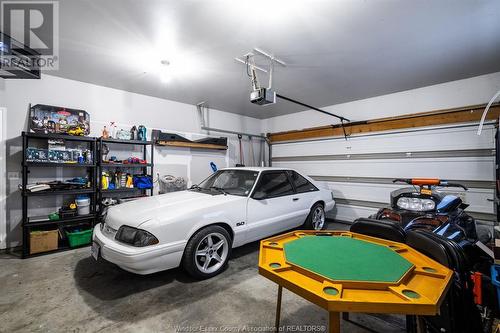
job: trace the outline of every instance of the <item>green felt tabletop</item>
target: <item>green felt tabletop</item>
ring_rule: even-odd
[[[376,244],[348,237],[338,236],[306,236],[299,239],[289,242],[284,245],[286,261],[316,273],[324,277],[335,280],[365,281],[374,282],[396,282],[414,265],[386,246]]]

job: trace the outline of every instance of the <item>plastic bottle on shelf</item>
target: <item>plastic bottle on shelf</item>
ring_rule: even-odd
[[[106,139],[109,138],[109,132],[106,126],[104,126],[102,132],[102,138]]]
[[[147,141],[147,131],[145,126],[141,125],[138,128],[138,140],[145,141]]]
[[[135,125],[131,128],[130,133],[130,139],[133,140],[138,140],[138,131],[136,126]]]

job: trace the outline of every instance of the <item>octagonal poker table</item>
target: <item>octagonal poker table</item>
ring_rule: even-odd
[[[340,332],[340,312],[390,313],[420,315],[434,315],[438,313],[439,307],[444,298],[453,274],[451,270],[404,244],[344,231],[294,231],[261,241],[259,257],[259,273],[278,284],[278,291],[276,317],[276,329],[280,325],[281,299],[283,287],[329,311],[329,332]]]

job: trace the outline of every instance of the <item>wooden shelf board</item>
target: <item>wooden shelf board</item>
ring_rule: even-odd
[[[484,109],[484,105],[466,107],[410,114],[393,117],[367,120],[348,123],[344,123],[345,133],[349,136],[353,134],[364,134],[374,132],[381,132],[395,130],[401,130],[421,127],[462,123],[476,122],[480,120]],[[283,132],[271,133],[267,135],[271,143],[306,140],[311,139],[344,136],[344,130],[339,123],[334,125],[324,126]],[[500,115],[500,103],[495,103],[491,108],[485,120],[497,120]]]
[[[195,148],[203,149],[222,150],[227,150],[228,147],[223,145],[208,144],[202,143],[193,142],[171,141],[158,141],[156,146],[167,146],[174,147]]]

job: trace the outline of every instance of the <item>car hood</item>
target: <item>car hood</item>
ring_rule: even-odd
[[[243,198],[238,196],[218,194],[214,195],[195,191],[181,191],[147,197],[110,207],[107,214],[106,220],[106,224],[117,230],[122,225],[127,225],[133,227],[138,227],[145,222],[156,219],[167,220],[189,213],[191,214],[195,211],[203,212],[213,207],[223,204],[228,204],[235,200],[240,200]]]

